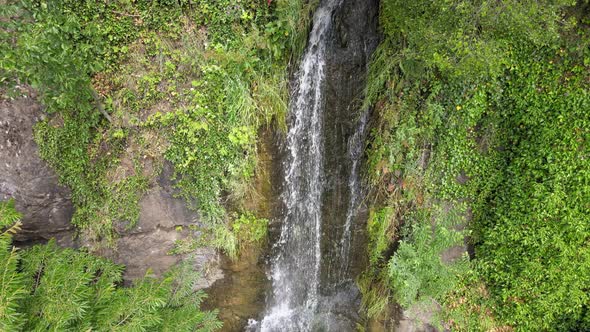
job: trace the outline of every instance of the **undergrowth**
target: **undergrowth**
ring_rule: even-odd
[[[529,331],[584,330],[590,327],[588,312],[590,301],[585,287],[590,277],[587,237],[590,232],[588,218],[589,182],[588,143],[590,128],[588,85],[588,6],[570,1],[553,2],[483,1],[409,2],[390,0],[381,3],[381,22],[386,36],[374,56],[366,91],[366,105],[374,105],[377,116],[368,149],[369,182],[373,185],[375,202],[368,226],[370,266],[359,283],[364,294],[364,305],[370,316],[379,316],[388,310],[384,297],[399,303],[407,312],[433,301],[442,307],[432,324],[461,331]],[[473,257],[451,255],[454,249],[464,247],[464,240],[473,250]]]
[[[146,191],[154,184],[166,159],[174,165],[174,183],[187,204],[201,215],[199,227],[212,235],[232,233],[226,207],[231,204],[241,210],[241,197],[248,189],[256,168],[258,133],[261,127],[274,125],[284,130],[287,107],[287,83],[288,65],[302,53],[314,2],[246,0],[237,3],[227,0],[213,2],[175,1],[137,1],[133,2],[71,1],[49,2],[28,0],[24,1],[7,1],[0,14],[13,19],[1,21],[0,33],[0,79],[6,91],[25,82],[38,90],[48,118],[35,127],[35,136],[41,156],[57,171],[61,182],[71,188],[75,211],[73,222],[85,238],[98,246],[115,246],[117,236],[115,225],[134,226],[139,217],[138,202]],[[229,244],[225,249],[229,254],[233,250]],[[221,244],[230,242],[214,240]]]
[[[148,274],[142,279],[136,281],[133,287],[121,287],[123,267],[81,251],[59,248],[54,240],[44,245],[37,245],[24,250],[19,250],[11,245],[12,236],[18,229],[19,214],[14,208],[14,202],[0,202],[0,273],[0,328],[4,331],[37,331],[41,330],[56,331],[70,330],[123,331],[215,331],[222,327],[215,311],[200,311],[200,305],[206,295],[194,289],[199,277],[187,263],[177,267],[160,280]]]

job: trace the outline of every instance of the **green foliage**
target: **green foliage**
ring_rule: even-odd
[[[588,330],[588,309],[590,302],[586,286],[590,277],[587,238],[590,233],[588,215],[588,142],[590,127],[587,70],[590,57],[586,48],[588,41],[583,12],[569,8],[574,2],[467,1],[409,2],[391,0],[382,3],[381,18],[385,39],[375,55],[367,87],[367,104],[374,104],[379,118],[374,129],[368,155],[370,181],[377,187],[378,209],[396,209],[400,227],[394,231],[401,235],[400,241],[386,233],[371,243],[380,243],[381,253],[399,246],[388,260],[388,275],[394,297],[407,308],[432,298],[443,305],[447,324],[458,330],[514,329],[523,331],[542,330]],[[459,242],[463,236],[456,228],[467,221],[476,257],[470,263],[446,264],[441,259],[445,250]],[[384,266],[373,258],[370,267],[375,284],[381,284]],[[456,208],[464,204],[469,207],[468,213],[442,213],[448,206]],[[369,222],[369,233],[375,227]]]
[[[274,121],[281,129],[285,126],[287,90],[287,61],[297,46],[285,43],[285,38],[277,38],[277,34],[300,35],[308,28],[305,24],[310,5],[297,2],[279,2],[271,13],[267,5],[248,3],[242,4],[239,34],[227,31],[227,24],[220,23],[228,17],[216,12],[222,10],[210,4],[201,4],[199,9],[209,14],[208,44],[204,45],[205,50],[194,64],[193,72],[187,74],[190,79],[190,88],[179,110],[165,114],[157,113],[149,118],[147,125],[167,129],[170,145],[165,157],[174,164],[178,187],[183,197],[202,213],[208,233],[213,235],[211,243],[235,258],[243,240],[236,238],[236,231],[229,228],[225,221],[226,213],[222,198],[229,193],[228,199],[238,200],[247,189],[247,184],[254,174],[256,163],[256,145],[259,128]],[[296,17],[287,16],[296,12]],[[254,233],[259,228],[251,228]],[[249,236],[259,237],[257,233]]]
[[[6,201],[0,201],[0,228],[5,229],[10,227],[17,223],[21,219],[21,215],[16,209],[14,200],[10,200]]]
[[[221,327],[215,312],[204,312],[198,309],[205,293],[193,291],[198,276],[186,265],[181,265],[160,280],[147,275],[132,287],[124,288],[118,286],[121,282],[123,267],[81,251],[58,248],[54,241],[28,249],[19,255],[11,245],[10,235],[6,231],[0,235],[1,244],[0,255],[3,263],[0,278],[0,327],[5,331],[36,331],[40,330],[57,331],[71,330],[78,331],[94,330],[99,331],[214,331]],[[11,203],[1,202],[0,207],[2,225],[8,225],[18,217]]]
[[[473,270],[468,270],[460,276],[457,284],[444,300],[444,307],[447,308],[443,313],[445,320],[453,331],[474,331],[511,330],[512,328],[498,323],[493,316],[493,305],[489,300],[489,293],[485,285],[481,280],[477,272]]]
[[[220,250],[230,257],[230,259],[235,260],[238,258],[239,251],[239,247],[238,240],[235,233],[230,229],[224,225],[220,225],[210,230],[209,239],[206,243]]]
[[[277,0],[276,14],[279,19],[269,22],[265,27],[265,32],[269,41],[269,48],[274,58],[283,58],[287,55],[296,60],[302,55],[307,41],[307,37],[313,12],[319,1],[315,0],[308,1],[304,0]]]
[[[20,329],[24,322],[22,313],[19,312],[19,302],[27,295],[23,286],[23,277],[17,272],[18,262],[20,257],[17,249],[12,247],[11,242],[12,234],[18,231],[20,225],[19,221],[21,216],[14,207],[14,201],[0,201],[0,286],[0,329],[4,331],[12,331]]]
[[[232,221],[230,229],[224,225],[220,225],[214,228],[211,232],[209,239],[206,243],[221,250],[233,260],[238,258],[240,250],[250,245],[259,245],[263,243],[267,235],[268,220],[263,218],[258,218],[249,211],[240,215]]]
[[[253,18],[253,25],[245,36],[241,35],[240,42],[228,38],[226,43],[214,44],[207,58],[197,64],[199,69],[196,73],[200,79],[191,81],[190,107],[172,115],[163,117],[160,123],[171,124],[173,129],[170,138],[172,144],[166,155],[174,164],[179,179],[178,184],[184,197],[190,200],[195,198],[200,211],[213,222],[220,219],[225,213],[219,199],[223,191],[233,192],[237,190],[236,186],[246,181],[253,175],[255,163],[257,134],[258,128],[275,118],[279,121],[284,121],[286,110],[286,59],[290,51],[284,43],[280,52],[276,52],[275,25],[280,25],[287,35],[307,27],[296,26],[286,14],[295,11],[302,12],[300,5],[279,2],[277,10],[278,19],[272,20],[265,5],[245,6],[244,13]],[[224,30],[225,25],[212,24],[209,34],[214,41],[220,35],[233,36]],[[208,12],[213,10],[210,5],[202,4]],[[264,23],[265,35],[260,34]],[[217,22],[216,13],[211,20]]]
[[[263,218],[257,218],[252,212],[245,212],[233,218],[230,227],[224,224],[219,224],[205,229],[205,233],[198,237],[189,237],[185,239],[176,241],[175,246],[171,253],[176,254],[188,253],[202,245],[210,246],[219,249],[233,260],[238,259],[241,250],[249,246],[257,246],[262,244],[266,239],[267,234],[268,220]],[[192,230],[197,229],[193,225]]]
[[[362,309],[368,318],[376,318],[385,313],[391,299],[391,289],[389,285],[388,278],[383,271],[385,270],[379,270],[372,265],[372,270],[367,271],[359,277],[357,284],[362,295]]]
[[[202,65],[202,81],[195,81],[193,85],[192,98],[192,109],[164,116],[163,121],[172,123],[170,137],[171,145],[165,156],[175,165],[175,170],[179,178],[178,185],[184,197],[189,201],[196,197],[199,210],[210,220],[220,220],[225,212],[220,204],[219,198],[222,191],[228,189],[229,180],[233,177],[249,179],[253,171],[256,136],[256,126],[244,121],[253,110],[249,89],[243,87],[243,81],[238,78],[234,79],[223,67],[211,63]],[[150,120],[157,122],[157,115]]]
[[[394,239],[394,233],[396,226],[394,220],[395,220],[394,211],[392,208],[387,207],[377,211],[371,211],[367,225],[369,238],[369,243],[368,247],[370,264],[375,265],[379,264],[385,258],[384,256],[385,252],[389,247],[390,242]]]
[[[362,306],[368,317],[373,318],[377,317],[383,314],[390,302],[391,292],[389,279],[386,267],[390,249],[390,245],[396,237],[397,222],[396,217],[396,210],[392,207],[385,207],[378,210],[371,210],[369,216],[367,225],[368,239],[368,246],[369,268],[360,277],[357,283],[362,294]]]
[[[409,233],[400,242],[396,252],[388,264],[388,273],[396,302],[407,308],[416,303],[427,302],[433,299],[440,301],[444,299],[448,292],[454,288],[457,282],[456,278],[466,266],[461,260],[453,263],[443,261],[443,254],[450,248],[463,245],[463,234],[453,230],[453,222],[458,219],[449,216],[442,218],[438,215],[429,215],[430,210],[423,209],[414,215],[406,216],[408,225],[407,229]],[[437,224],[433,225],[430,220],[436,220]]]
[[[36,126],[35,135],[42,156],[59,174],[61,182],[72,189],[72,199],[76,207],[73,223],[88,232],[92,226],[91,238],[98,240],[104,239],[111,245],[114,233],[110,227],[116,221],[125,221],[133,225],[137,218],[137,201],[145,189],[144,180],[137,178],[121,183],[110,183],[106,177],[107,170],[118,162],[117,157],[126,142],[120,128],[112,128],[115,135],[107,133],[105,120],[109,116],[104,110],[100,99],[91,83],[92,76],[102,70],[113,68],[127,52],[126,44],[135,39],[140,31],[145,28],[139,17],[147,13],[125,13],[142,7],[132,8],[126,3],[117,3],[66,1],[55,2],[33,1],[24,1],[17,5],[13,4],[15,18],[10,25],[11,31],[2,42],[8,50],[1,65],[4,80],[17,79],[30,84],[40,92],[42,101],[51,117]],[[166,9],[160,15],[173,15]]]
[[[428,71],[438,71],[446,77],[469,80],[478,79],[489,75],[494,76],[500,74],[508,60],[504,53],[508,45],[521,42],[530,42],[542,46],[554,44],[559,39],[559,24],[564,24],[560,11],[563,6],[575,5],[575,1],[569,0],[535,3],[512,0],[498,2],[492,1],[464,1],[448,0],[432,2],[428,1],[417,1],[409,3],[401,0],[383,1],[380,21],[388,40],[401,44],[399,50],[399,67],[405,75],[413,78],[424,77]]]
[[[491,290],[495,300],[502,304],[497,313],[508,323],[523,330],[560,328],[573,322],[571,329],[584,329],[583,325],[575,325],[584,315],[590,301],[586,286],[590,280],[590,250],[586,240],[590,231],[589,205],[590,193],[587,185],[590,178],[590,165],[585,159],[590,151],[587,141],[590,130],[588,83],[581,64],[570,54],[553,49],[543,50],[536,61],[528,57],[529,50],[522,48],[514,50],[519,60],[519,67],[511,70],[510,79],[505,85],[505,92],[496,107],[504,109],[500,130],[507,135],[498,140],[507,148],[500,157],[505,164],[505,168],[487,174],[501,179],[485,198],[488,205],[494,206],[494,213],[482,209],[476,220],[474,227],[477,232],[479,267],[487,283],[493,286]]]
[[[258,244],[266,240],[268,224],[269,223],[268,219],[262,218],[257,218],[254,214],[247,212],[242,214],[232,222],[232,229],[238,240],[241,247],[250,244]]]
[[[230,198],[239,200],[255,170],[257,133],[260,127],[274,122],[283,129],[287,110],[287,67],[292,55],[297,57],[303,47],[313,4],[302,1],[275,1],[269,6],[265,0],[223,1],[70,1],[51,2],[28,0],[23,2],[9,1],[0,14],[11,19],[0,20],[1,81],[10,84],[21,82],[30,84],[39,91],[49,117],[38,124],[35,133],[41,156],[56,170],[62,183],[71,188],[76,211],[73,220],[85,236],[97,243],[113,246],[116,235],[113,226],[121,222],[132,227],[138,218],[138,202],[159,170],[163,155],[174,164],[177,188],[189,204],[201,212],[207,228],[227,227],[224,203]],[[154,132],[168,140],[146,154],[133,146],[137,141]],[[157,167],[151,172],[149,163],[153,160]]]

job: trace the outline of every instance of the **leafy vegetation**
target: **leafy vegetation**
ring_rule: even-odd
[[[42,156],[59,174],[61,182],[72,189],[72,199],[76,207],[73,219],[84,237],[98,245],[114,246],[117,235],[114,226],[120,223],[132,228],[139,217],[138,202],[157,177],[166,159],[173,164],[177,188],[190,206],[200,212],[205,230],[213,235],[231,232],[225,207],[231,205],[241,209],[240,201],[256,168],[256,151],[259,128],[274,123],[284,128],[287,92],[287,67],[292,56],[297,56],[303,48],[312,2],[248,0],[237,2],[227,0],[211,2],[201,1],[66,1],[52,2],[28,0],[24,1],[7,1],[0,14],[9,19],[1,20],[0,48],[3,55],[0,61],[0,79],[8,90],[22,83],[28,83],[38,90],[49,117],[37,125],[35,135]]]
[[[161,281],[149,275],[135,282],[134,287],[120,288],[123,267],[104,259],[93,256],[85,252],[58,248],[54,241],[21,251],[11,246],[11,234],[18,230],[18,221],[20,217],[14,208],[13,202],[0,202],[1,247],[2,269],[0,280],[0,328],[4,331],[35,331],[39,330],[58,331],[70,330],[81,331],[91,330],[105,331],[214,331],[221,327],[215,312],[202,311],[198,308],[205,296],[202,291],[195,292],[194,287],[198,277],[186,266],[180,266],[169,272]]]
[[[133,223],[138,217],[137,202],[146,188],[146,179],[140,172],[119,181],[109,181],[106,173],[120,162],[119,157],[134,130],[119,125],[109,125],[113,120],[96,88],[92,83],[93,75],[104,70],[114,70],[117,64],[127,51],[126,44],[137,37],[144,25],[133,19],[135,14],[126,15],[125,11],[130,9],[129,4],[97,3],[70,1],[51,2],[37,1],[9,2],[6,8],[11,9],[14,19],[5,24],[7,33],[2,44],[4,55],[1,64],[3,82],[14,80],[28,83],[38,90],[50,118],[38,124],[34,134],[42,156],[56,169],[61,181],[72,189],[72,199],[77,208],[72,222],[88,232],[90,239],[105,240],[112,245],[113,234],[112,225],[121,220]],[[162,7],[161,16],[173,17],[174,13]],[[143,16],[150,8],[144,8]]]
[[[34,131],[40,154],[56,171],[62,183],[71,189],[75,211],[72,222],[93,251],[103,246],[116,246],[117,229],[134,227],[139,217],[139,201],[147,190],[154,186],[167,161],[174,167],[173,182],[189,206],[200,213],[199,223],[188,227],[196,237],[180,241],[171,253],[186,253],[201,245],[211,245],[236,258],[241,247],[265,242],[268,220],[253,215],[242,201],[256,172],[258,133],[263,126],[285,127],[288,65],[303,49],[309,17],[315,2],[250,0],[234,1],[81,1],[0,0],[0,89],[5,98],[18,97],[31,85],[44,107],[44,116]],[[54,242],[20,252],[12,247],[10,235],[19,229],[13,208],[0,205],[3,221],[0,239],[3,273],[0,282],[0,330],[51,330],[210,331],[220,327],[215,313],[198,310],[204,294],[192,291],[197,277],[179,267],[160,280],[148,275],[130,288],[121,287],[122,267],[83,251],[58,248]]]
[[[590,328],[588,286],[590,260],[587,240],[590,230],[588,201],[590,116],[587,75],[590,63],[587,3],[570,1],[544,2],[500,1],[412,1],[382,1],[381,20],[385,36],[374,58],[367,89],[367,104],[375,104],[378,115],[369,149],[369,180],[375,187],[377,201],[369,225],[371,266],[361,281],[369,314],[377,315],[386,308],[379,294],[391,297],[408,309],[434,300],[442,305],[441,324],[454,330],[578,331]],[[464,237],[475,250],[470,262],[464,257],[448,257],[453,248],[463,245]]]
[[[372,61],[364,106],[374,106],[376,117],[368,150],[368,177],[376,197],[368,223],[369,267],[359,281],[365,309],[371,317],[383,313],[392,299],[407,309],[434,302],[441,304],[440,325],[457,330],[573,331],[590,329],[590,247],[590,183],[589,8],[587,1],[469,1],[383,0],[380,11],[383,40]],[[27,83],[37,90],[47,117],[34,128],[41,156],[56,170],[62,183],[71,188],[76,211],[73,220],[84,237],[98,245],[115,246],[117,223],[133,227],[139,216],[138,201],[155,182],[166,160],[174,166],[174,179],[180,195],[201,214],[201,223],[190,228],[203,236],[178,243],[174,252],[187,252],[202,244],[214,245],[236,259],[242,246],[264,242],[269,221],[246,210],[243,199],[257,170],[258,133],[263,126],[285,127],[288,65],[302,53],[314,1],[221,0],[217,1],[79,1],[5,0],[0,7],[0,82],[6,97],[22,93],[20,86]],[[218,325],[213,314],[198,311],[201,295],[188,297],[191,281],[179,282],[178,270],[160,281],[147,276],[132,288],[120,288],[121,267],[83,252],[59,249],[52,243],[20,252],[11,246],[11,234],[19,230],[18,215],[8,202],[0,204],[0,259],[4,272],[0,276],[0,327],[4,330],[68,329],[127,330],[213,329]],[[461,252],[466,240],[472,251],[471,259]]]
[[[233,260],[237,260],[239,257],[240,250],[248,246],[258,246],[265,242],[267,235],[268,219],[262,218],[257,218],[252,212],[245,212],[236,217],[234,214],[230,227],[225,227],[224,225],[220,225],[210,230],[205,236],[199,237],[192,237],[176,241],[175,246],[171,253],[176,254],[188,253],[200,246],[205,245],[209,245],[222,251]],[[197,227],[189,227],[194,230]]]

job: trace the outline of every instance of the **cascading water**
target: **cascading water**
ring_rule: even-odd
[[[322,0],[313,17],[313,25],[305,52],[296,75],[290,104],[289,127],[285,143],[282,170],[284,181],[281,195],[282,205],[280,234],[274,246],[269,276],[272,282],[272,291],[267,300],[267,307],[261,322],[251,321],[248,330],[266,332],[273,331],[353,331],[358,317],[358,293],[350,269],[350,257],[354,240],[353,231],[362,197],[359,173],[368,115],[365,111],[356,122],[358,112],[351,111],[353,101],[362,90],[362,79],[369,56],[376,44],[376,0],[359,1],[345,0]],[[342,66],[338,61],[349,61]],[[343,12],[349,15],[342,19]]]
[[[323,121],[322,117],[323,101],[322,89],[324,84],[325,70],[326,35],[331,26],[333,9],[338,5],[339,0],[330,0],[324,2],[316,12],[309,42],[298,73],[297,89],[291,104],[291,124],[287,136],[288,155],[285,161],[285,184],[282,199],[286,210],[277,249],[278,253],[273,261],[272,267],[273,299],[267,315],[261,322],[261,331],[309,331],[318,305],[318,294],[320,286],[321,244],[321,201],[323,189]]]

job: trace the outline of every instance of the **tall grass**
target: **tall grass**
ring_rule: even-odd
[[[319,0],[279,0],[277,4],[277,13],[279,17],[285,20],[288,32],[288,43],[290,46],[290,50],[291,60],[297,61],[302,55],[306,45],[310,26],[314,10],[319,3]]]

